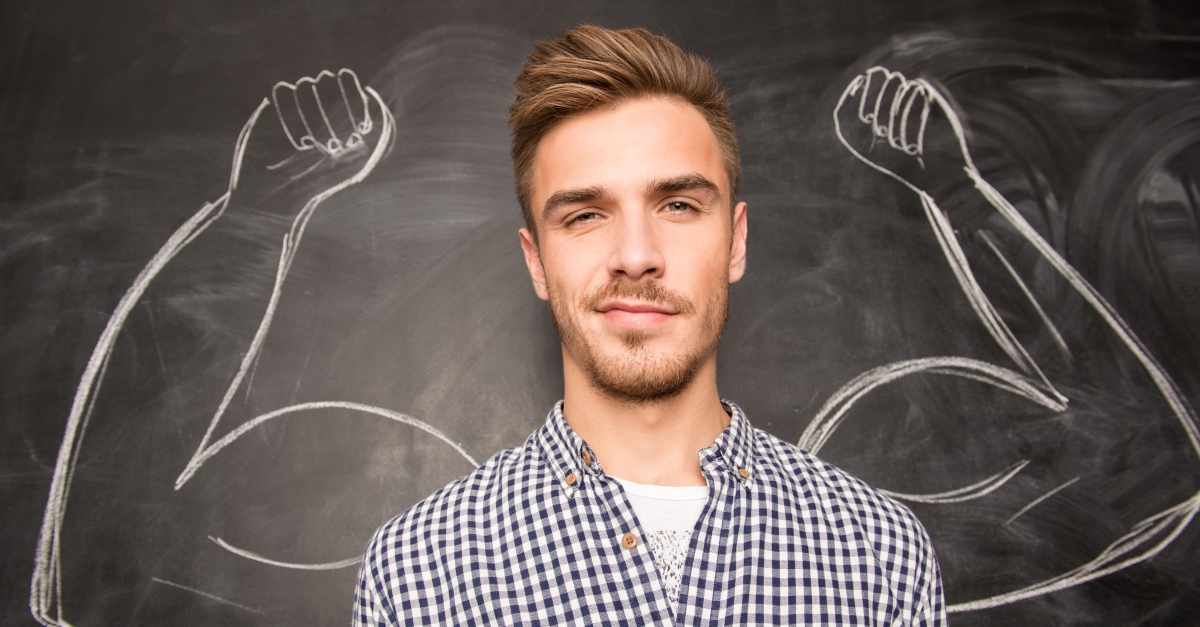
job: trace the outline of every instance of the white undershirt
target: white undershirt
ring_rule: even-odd
[[[646,535],[646,540],[653,554],[669,600],[672,606],[677,604],[683,568],[687,555],[691,534],[702,511],[708,500],[708,486],[661,486],[640,484],[613,477],[621,484]]]

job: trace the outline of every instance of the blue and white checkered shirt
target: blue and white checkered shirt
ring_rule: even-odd
[[[355,626],[444,625],[548,625],[566,623],[597,625],[946,625],[939,567],[924,529],[910,511],[851,476],[750,425],[739,408],[727,402],[732,422],[712,445],[698,453],[710,498],[694,529],[676,606],[671,607],[643,532],[621,485],[606,475],[594,453],[564,420],[559,402],[544,425],[521,446],[501,452],[472,473],[452,483],[381,527],[371,540],[360,573],[353,620]]]

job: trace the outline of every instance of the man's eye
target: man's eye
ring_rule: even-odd
[[[584,212],[575,216],[568,220],[568,224],[572,224],[576,223],[589,221],[594,219],[598,217],[598,214],[595,212]]]
[[[681,201],[673,201],[666,204],[666,209],[671,212],[677,212],[681,213],[684,212],[695,211],[695,207],[687,202]]]

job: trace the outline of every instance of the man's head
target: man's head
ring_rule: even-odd
[[[728,317],[728,286],[743,274],[745,245],[745,205],[734,202],[738,173],[737,149],[727,105],[708,63],[643,30],[610,31],[584,26],[535,49],[513,87],[518,94],[509,117],[514,129],[514,172],[527,227],[520,232],[527,263],[539,297],[549,300],[563,345],[568,377],[574,367],[605,394],[635,403],[667,399],[684,390],[702,368],[715,368],[715,349]]]
[[[532,166],[541,137],[562,120],[577,114],[608,107],[634,98],[659,95],[677,99],[694,106],[705,118],[719,145],[731,192],[728,201],[732,208],[740,182],[740,165],[737,141],[728,105],[711,64],[698,56],[686,53],[669,40],[643,29],[609,30],[584,24],[566,33],[559,39],[537,44],[512,85],[516,98],[510,108],[508,121],[513,130],[512,159],[518,197],[527,226],[536,241],[538,235],[531,195]]]

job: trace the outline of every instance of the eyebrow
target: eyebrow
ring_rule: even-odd
[[[610,195],[604,187],[594,186],[590,187],[564,190],[558,191],[551,195],[543,205],[542,216],[543,220],[548,220],[552,213],[564,206],[570,204],[591,202]]]
[[[723,197],[719,187],[709,179],[698,173],[690,173],[684,175],[651,181],[647,186],[647,192],[651,194],[668,194],[694,190],[708,191],[718,203]],[[545,202],[541,213],[543,220],[548,220],[554,212],[567,205],[591,202],[611,196],[610,192],[602,185],[582,188],[560,190],[551,195]]]
[[[698,173],[690,173],[685,175],[652,181],[647,187],[648,192],[654,194],[667,194],[685,191],[693,191],[702,190],[711,193],[716,201],[720,201],[723,197],[719,187],[710,180]]]

